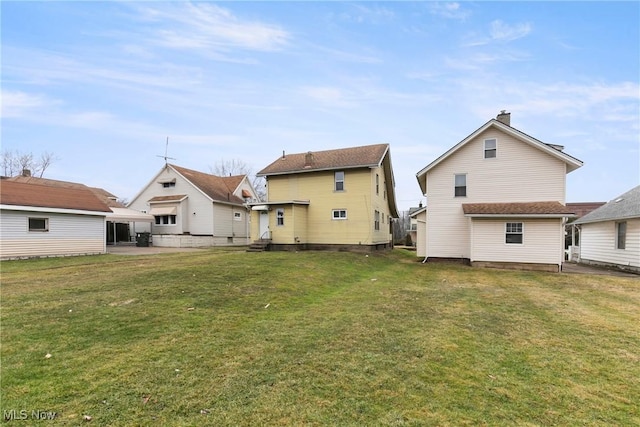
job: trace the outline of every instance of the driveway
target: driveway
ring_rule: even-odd
[[[124,255],[149,255],[166,253],[185,252],[189,252],[200,251],[203,249],[197,248],[190,248],[168,247],[155,247],[151,246],[147,247],[140,247],[128,245],[124,245],[120,246],[116,245],[117,246],[107,246],[107,253],[111,254]]]
[[[590,266],[585,264],[581,264],[570,262],[564,262],[562,268],[562,273],[573,274],[581,274],[602,275],[622,277],[633,278],[640,279],[640,275],[619,270],[615,269],[611,269],[599,267]]]

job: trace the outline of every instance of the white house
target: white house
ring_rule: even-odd
[[[417,254],[428,262],[441,259],[461,261],[476,266],[489,266],[560,271],[564,256],[564,220],[573,213],[565,207],[566,174],[582,166],[582,162],[563,151],[563,147],[542,142],[510,126],[510,114],[503,111],[494,119],[490,120],[417,173],[417,179],[423,193],[427,198],[427,208],[424,217],[426,233],[418,236]]]
[[[175,247],[206,247],[220,245],[245,245],[249,243],[250,219],[247,203],[258,200],[258,196],[246,175],[222,177],[196,171],[170,164],[166,164],[140,192],[133,198],[128,207],[154,216],[155,220],[151,225],[136,223],[136,231],[150,231],[154,246]]]
[[[106,252],[105,234],[106,230],[106,216],[112,211],[87,187],[82,186],[70,188],[19,182],[4,179],[0,180],[0,258],[4,259],[52,256],[99,254]]]
[[[632,271],[640,272],[640,185],[636,187],[578,219],[574,224],[580,227],[580,249],[579,262],[591,264],[597,264],[607,266],[614,266]]]

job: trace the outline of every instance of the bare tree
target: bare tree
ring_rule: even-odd
[[[1,155],[2,158],[0,162],[2,169],[3,176],[14,176],[19,175],[27,171],[32,175],[42,177],[47,168],[57,159],[54,154],[46,151],[36,160],[32,152],[24,153],[18,151],[4,150]]]
[[[259,200],[266,200],[266,183],[264,177],[256,177],[250,166],[245,163],[244,161],[237,159],[228,160],[220,159],[214,165],[209,167],[211,173],[218,176],[247,175],[249,178],[255,190]]]

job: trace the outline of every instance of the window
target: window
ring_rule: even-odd
[[[374,230],[380,230],[380,212],[376,210],[374,212]]]
[[[616,248],[619,249],[625,249],[626,245],[626,236],[627,222],[617,222],[616,225]]]
[[[507,222],[506,225],[506,233],[505,244],[523,244],[523,223],[520,222],[514,223]]]
[[[237,221],[241,221],[242,219],[242,213],[240,212],[234,212],[234,220]]]
[[[497,154],[497,140],[495,139],[487,139],[485,140],[484,141],[484,158],[486,159],[491,158],[495,158]]]
[[[28,218],[28,227],[29,231],[40,232],[47,232],[49,231],[48,222],[48,218]]]
[[[162,184],[164,189],[165,188],[175,187],[175,181],[170,181],[172,182],[163,182]]]
[[[466,189],[466,174],[456,174],[455,177],[455,189],[454,193],[455,197],[465,197],[467,194]]]
[[[336,209],[332,210],[332,219],[337,220],[346,220],[347,218],[347,210],[345,209]]]
[[[283,226],[284,224],[284,209],[280,208],[276,210],[276,225],[279,226]]]
[[[344,191],[344,182],[345,178],[344,171],[338,171],[336,172],[335,173],[335,183],[334,187],[335,191]]]
[[[176,223],[176,215],[157,215],[159,216],[155,216],[155,224],[158,225],[175,225]]]
[[[380,175],[376,174],[376,179],[375,183],[376,187],[376,195],[380,194],[379,193],[379,176]]]

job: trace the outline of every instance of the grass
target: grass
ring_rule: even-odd
[[[402,249],[383,255],[321,252],[255,253],[219,249],[185,253],[131,257],[111,255],[2,262],[1,315],[1,402],[5,422],[11,411],[25,410],[29,420],[33,410],[57,412],[56,418],[47,425],[80,425],[87,414],[95,425],[127,426],[322,425],[457,426],[461,425],[520,426],[577,425],[581,426],[640,425],[640,280],[628,278],[487,270],[448,265],[422,265]]]

